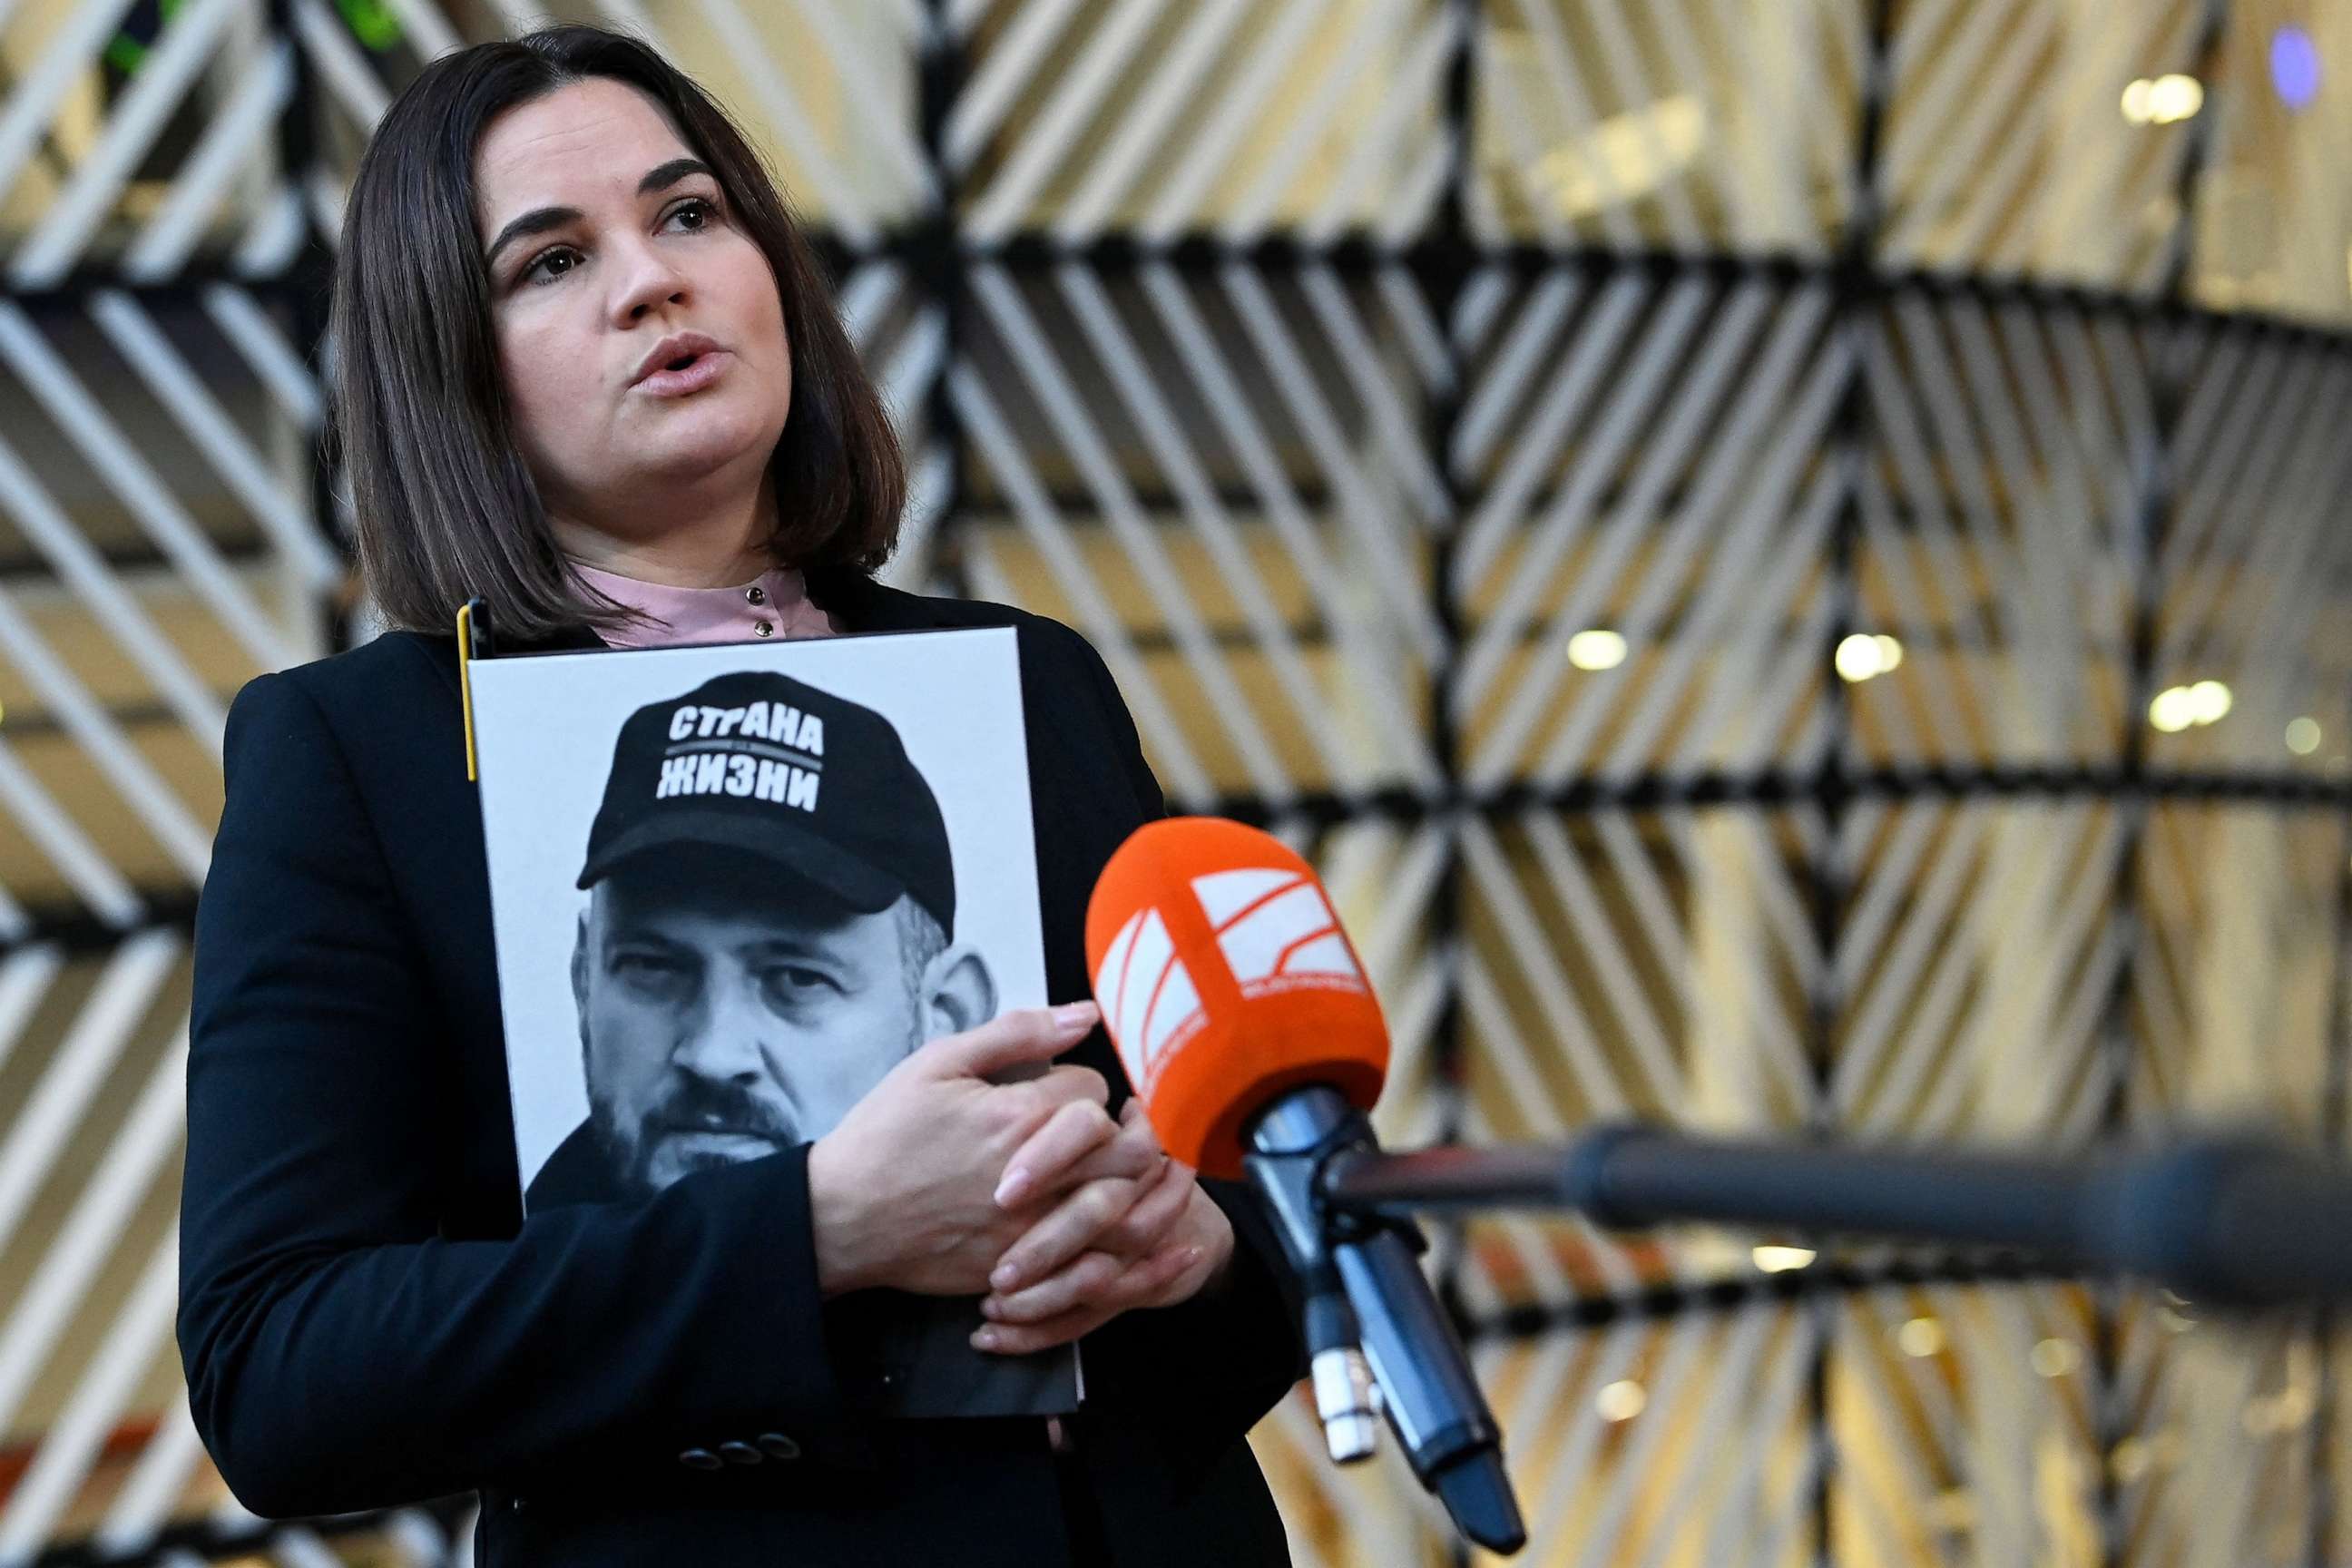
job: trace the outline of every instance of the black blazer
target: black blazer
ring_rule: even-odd
[[[1069,1562],[1062,1491],[1090,1492],[1119,1564],[1285,1563],[1283,1530],[1244,1436],[1305,1370],[1276,1243],[1238,1190],[1206,1184],[1234,1221],[1239,1246],[1226,1287],[1174,1309],[1128,1313],[1085,1341],[1087,1408],[1075,1421],[1079,1463],[1055,1459],[1039,1420],[888,1423],[861,1414],[861,1372],[828,1349],[828,1316],[815,1286],[803,1148],[687,1177],[648,1201],[520,1214],[478,810],[465,772],[454,638],[403,633],[247,685],[228,715],[226,804],[196,922],[178,1334],[196,1426],[235,1494],[254,1511],[280,1518],[358,1510],[478,1489],[483,1567]],[[1087,995],[1081,926],[1087,893],[1114,847],[1164,805],[1111,678],[1088,643],[1061,624],[995,605],[912,596],[854,576],[823,576],[809,590],[845,632],[1009,625],[1017,628],[1050,995],[1057,1003]],[[1123,1077],[1099,1029],[1074,1052],[1124,1093]],[[732,1444],[735,1461],[706,1472],[680,1457]]]

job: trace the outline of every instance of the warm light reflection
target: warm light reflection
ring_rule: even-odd
[[[1788,1246],[1760,1245],[1753,1247],[1752,1259],[1757,1268],[1767,1273],[1783,1272],[1805,1268],[1815,1260],[1816,1253],[1811,1249]]]
[[[1893,670],[1900,666],[1905,652],[1899,640],[1890,635],[1854,633],[1842,639],[1835,651],[1834,663],[1840,676],[1849,682],[1859,682]]]
[[[1680,94],[1660,100],[1643,109],[1610,117],[1537,159],[1529,171],[1534,188],[1549,193],[1559,214],[1573,220],[1647,195],[1681,177],[1707,142],[1706,104],[1696,94]]]
[[[1646,1405],[1646,1393],[1640,1383],[1630,1380],[1620,1380],[1607,1384],[1598,1391],[1595,1399],[1596,1411],[1604,1420],[1613,1423],[1628,1421],[1640,1415]]]
[[[2201,109],[2204,98],[2203,85],[2193,76],[2169,74],[2154,79],[2137,79],[2126,85],[2122,93],[2121,105],[2123,116],[2132,124],[2173,124],[2193,118]]]
[[[2298,755],[2309,755],[2317,750],[2324,737],[2321,727],[2315,720],[2308,716],[2300,716],[2289,722],[2285,729],[2284,740],[2288,750]]]
[[[2069,1375],[2081,1364],[2081,1353],[2077,1346],[2070,1342],[2054,1338],[2046,1338],[2037,1342],[2031,1352],[2030,1358],[2032,1368],[2042,1378],[2055,1379]]]
[[[2274,1394],[2255,1396],[2247,1402],[2241,1419],[2247,1435],[2258,1437],[2288,1434],[2308,1424],[2315,1411],[2315,1395],[2310,1386],[2293,1383]]]
[[[1627,654],[1626,638],[1613,630],[1592,628],[1575,633],[1569,639],[1567,652],[1570,662],[1578,668],[1590,671],[1601,671],[1615,668],[1623,662]]]
[[[2220,680],[2205,679],[2191,684],[2170,687],[2159,691],[2150,701],[2148,715],[2151,725],[2163,733],[2176,733],[2189,728],[2215,723],[2229,713],[2234,701],[2230,688]]]
[[[1935,1318],[1922,1316],[1906,1321],[1896,1331],[1897,1343],[1906,1355],[1918,1360],[1936,1356],[1945,1348],[1946,1335],[1942,1324]]]

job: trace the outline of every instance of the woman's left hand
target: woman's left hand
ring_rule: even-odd
[[[1130,1309],[1169,1307],[1189,1300],[1221,1276],[1231,1259],[1234,1238],[1227,1216],[1198,1186],[1192,1170],[1162,1152],[1139,1102],[1131,1099],[1123,1109],[1116,1142],[1156,1156],[1148,1173],[1139,1177],[1109,1176],[1085,1182],[1067,1191],[1006,1251],[991,1279],[995,1289],[982,1303],[989,1321],[972,1335],[975,1347],[998,1353],[1023,1354],[1070,1342]],[[1028,1191],[1054,1191],[1058,1172],[1039,1169],[1025,1150],[1008,1164],[1031,1167]],[[1003,1201],[1017,1206],[1017,1192]]]

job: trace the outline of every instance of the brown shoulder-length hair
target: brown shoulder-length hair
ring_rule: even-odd
[[[498,363],[486,267],[477,229],[474,160],[484,129],[499,112],[587,78],[610,78],[638,87],[666,110],[691,150],[710,165],[737,219],[765,254],[777,282],[794,377],[790,413],[771,461],[781,521],[772,549],[779,563],[804,570],[874,572],[895,546],[905,488],[903,463],[892,426],[839,321],[829,284],[765,168],[722,108],[651,47],[627,35],[575,24],[455,51],[428,65],[388,109],[362,158],[347,206],[331,311],[336,350],[327,450],[349,479],[363,579],[387,623],[398,627],[445,631],[466,598],[480,596],[499,636],[530,641],[564,627],[615,626],[631,617],[582,583],[559,548],[512,434]]]

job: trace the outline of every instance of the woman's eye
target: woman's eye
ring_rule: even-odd
[[[528,264],[520,275],[520,281],[536,282],[543,277],[550,282],[566,275],[578,265],[578,253],[567,245],[550,247]],[[686,232],[698,232],[711,224],[719,216],[716,204],[702,197],[691,197],[682,201],[671,209],[666,217],[674,220],[689,212],[695,213],[697,220]],[[554,263],[567,261],[561,270],[555,270]]]
[[[555,247],[543,253],[530,263],[520,275],[523,280],[530,281],[556,260],[577,256],[569,247]],[[551,279],[565,275],[571,269],[568,266],[562,273],[550,271],[546,274]]]

